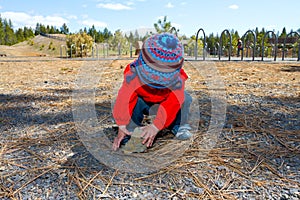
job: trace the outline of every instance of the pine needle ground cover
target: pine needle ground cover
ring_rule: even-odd
[[[171,164],[151,173],[134,173],[111,168],[101,163],[91,154],[78,135],[78,129],[74,118],[72,106],[74,102],[73,96],[81,70],[94,65],[93,77],[99,77],[91,88],[94,95],[94,107],[99,126],[106,130],[108,138],[112,139],[116,132],[111,115],[111,107],[119,85],[123,79],[122,74],[124,67],[132,60],[98,61],[83,61],[40,58],[3,58],[0,63],[0,197],[4,199],[300,199],[300,64],[295,62],[208,62],[207,64],[215,67],[223,83],[224,99],[226,103],[226,115],[223,127],[213,147],[209,151],[203,147],[206,142],[205,135],[211,122],[212,92],[221,88],[209,88],[207,77],[195,72],[197,62],[187,62],[185,68],[190,78],[187,85],[198,105],[199,117],[193,139],[183,153]],[[150,153],[160,150],[158,145],[163,145],[174,138],[167,136],[158,139]]]

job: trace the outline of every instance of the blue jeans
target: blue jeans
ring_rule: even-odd
[[[146,102],[140,97],[138,97],[138,100],[136,104],[132,114],[130,123],[127,125],[127,129],[131,132],[138,126],[142,126],[142,122],[144,117],[144,115],[155,115],[158,109],[159,105],[157,104]],[[167,127],[168,129],[172,131],[173,134],[176,134],[180,126],[188,123],[189,112],[190,106],[192,102],[192,98],[186,91],[184,92],[185,98],[184,102],[181,107],[181,108],[178,112],[175,119],[169,127]]]

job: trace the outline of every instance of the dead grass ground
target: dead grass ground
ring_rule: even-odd
[[[200,148],[203,141],[201,134],[197,135],[187,151],[175,163],[152,174],[134,174],[108,168],[95,160],[83,145],[76,134],[77,130],[72,115],[72,94],[80,69],[90,65],[100,66],[94,71],[94,76],[101,76],[101,80],[96,85],[96,111],[100,121],[109,122],[111,98],[115,95],[117,84],[122,80],[122,72],[129,60],[101,61],[81,61],[57,60],[38,58],[15,59],[15,63],[11,58],[0,60],[0,123],[1,127],[0,164],[0,197],[7,199],[109,199],[221,199],[300,199],[300,137],[299,133],[300,105],[300,64],[295,62],[272,63],[268,62],[207,62],[216,67],[224,82],[227,106],[226,122],[215,148],[208,152]],[[201,114],[198,133],[206,131],[209,124],[211,101],[206,79],[196,74],[192,62],[185,68],[190,77],[188,84],[191,90],[199,99]]]

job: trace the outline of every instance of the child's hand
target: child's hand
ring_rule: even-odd
[[[144,137],[143,144],[147,143],[146,145],[147,147],[151,147],[156,136],[159,131],[155,125],[151,124],[141,128],[143,131],[142,135],[140,136]]]
[[[126,135],[130,135],[131,133],[127,130],[125,125],[123,126],[119,126],[118,133],[117,137],[114,140],[112,149],[115,151],[119,148],[121,141],[123,140]]]

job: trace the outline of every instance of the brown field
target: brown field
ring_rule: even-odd
[[[77,130],[72,114],[72,95],[77,85],[76,80],[80,79],[83,70],[94,65],[91,80],[100,77],[92,86],[95,91],[95,107],[99,121],[107,126],[114,125],[110,118],[110,104],[122,79],[122,72],[129,60],[110,60],[94,61],[54,59],[47,57],[7,57],[0,60],[0,195],[3,199],[125,199],[125,197],[136,199],[300,199],[300,123],[300,62],[206,62],[204,69],[207,74],[202,76],[198,67],[204,66],[204,62],[186,62],[185,68],[190,78],[187,84],[189,90],[198,101],[201,114],[198,124],[198,129],[194,131],[195,136],[182,156],[170,165],[151,173],[135,174],[107,167],[96,160],[83,145],[77,135]],[[227,111],[224,127],[214,148],[209,151],[200,145],[205,141],[203,135],[210,124],[211,92],[224,90]],[[209,88],[209,81],[215,78],[210,76],[209,66],[216,67],[219,77],[224,83],[224,88]]]

